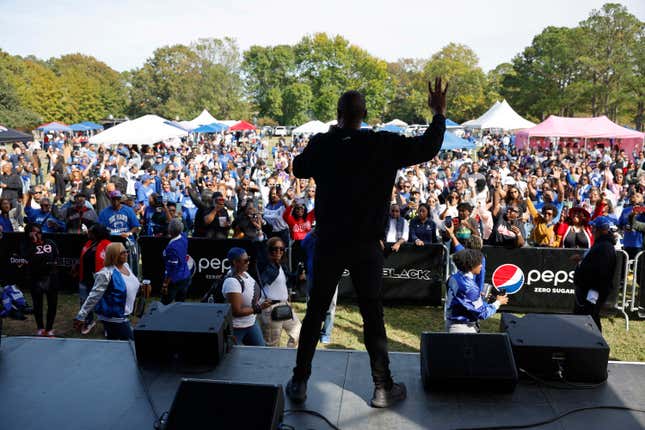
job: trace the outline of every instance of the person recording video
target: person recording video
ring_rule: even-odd
[[[455,253],[452,257],[458,271],[450,277],[447,286],[445,305],[445,320],[446,330],[450,333],[479,333],[479,320],[488,319],[496,313],[500,306],[508,303],[508,298],[503,290],[499,293],[492,304],[485,303],[480,286],[476,281],[476,276],[482,272],[483,254],[478,249],[465,249]]]

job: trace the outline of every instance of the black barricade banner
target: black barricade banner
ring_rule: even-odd
[[[42,238],[54,241],[58,249],[58,255],[57,262],[59,282],[59,289],[62,291],[74,292],[78,291],[78,280],[72,276],[72,269],[78,265],[81,251],[88,239],[86,234],[58,233],[45,233]],[[19,233],[5,233],[0,241],[1,255],[2,255],[0,263],[4,266],[3,270],[7,269],[7,273],[1,277],[4,283],[15,283],[21,285],[24,279],[24,266],[25,260],[22,254],[26,245],[24,232]],[[124,241],[119,237],[113,237],[111,241]]]
[[[572,312],[575,300],[574,291],[575,287],[573,282],[576,263],[571,258],[575,255],[583,255],[586,250],[574,249],[533,248],[528,247],[516,249],[510,249],[486,246],[483,250],[486,258],[486,271],[485,282],[492,284],[495,288],[505,288],[509,297],[509,303],[501,309],[518,312],[535,312],[568,313]],[[624,264],[624,256],[623,252],[617,252],[617,267],[614,279],[614,290],[606,302],[613,306],[623,273],[621,268]]]
[[[403,244],[397,252],[392,252],[385,258],[383,272],[383,300],[388,301],[394,301],[422,303],[433,305],[441,305],[442,293],[442,287],[445,282],[446,260],[445,248],[439,244],[420,247],[418,246]],[[339,298],[355,298],[356,294],[352,284],[349,270],[345,270],[339,286]]]
[[[188,238],[188,254],[195,260],[195,273],[188,292],[191,297],[201,297],[206,293],[218,276],[226,272],[231,267],[226,256],[231,247],[239,247],[244,248],[253,261],[257,254],[255,243],[247,240],[215,240],[200,238]],[[142,268],[142,279],[150,279],[154,294],[159,293],[163,281],[164,269],[162,254],[170,239],[147,236],[141,236],[138,241],[140,249]]]

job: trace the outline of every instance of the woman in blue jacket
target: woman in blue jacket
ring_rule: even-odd
[[[174,300],[180,302],[184,302],[191,282],[191,274],[187,262],[188,242],[187,238],[183,232],[183,222],[175,217],[170,222],[168,229],[171,239],[163,252],[163,258],[165,270],[165,276],[162,287],[162,295],[161,300],[164,305],[170,304]]]
[[[75,318],[74,325],[76,329],[81,330],[88,313],[93,310],[103,325],[107,339],[114,340],[128,340],[133,338],[129,317],[133,310],[136,296],[140,286],[139,281],[128,265],[128,252],[122,243],[116,242],[107,246],[103,269],[96,274],[93,288]]]

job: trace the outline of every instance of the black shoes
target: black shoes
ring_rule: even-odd
[[[295,380],[292,377],[287,384],[286,389],[286,394],[289,399],[295,403],[303,403],[306,399],[307,382]]]
[[[406,398],[407,394],[406,386],[402,383],[393,383],[392,387],[388,390],[384,388],[375,388],[373,396],[371,400],[371,406],[377,408],[386,408],[390,407]]]
[[[375,388],[373,396],[371,400],[371,406],[377,408],[388,408],[405,399],[407,395],[406,386],[402,383],[393,383],[392,387],[388,390],[384,388]],[[307,382],[295,380],[292,377],[286,385],[286,395],[292,402],[298,404],[303,403],[306,399]]]

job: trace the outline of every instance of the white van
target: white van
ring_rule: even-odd
[[[276,136],[286,136],[287,134],[287,128],[284,126],[276,126],[273,131],[273,135]]]

